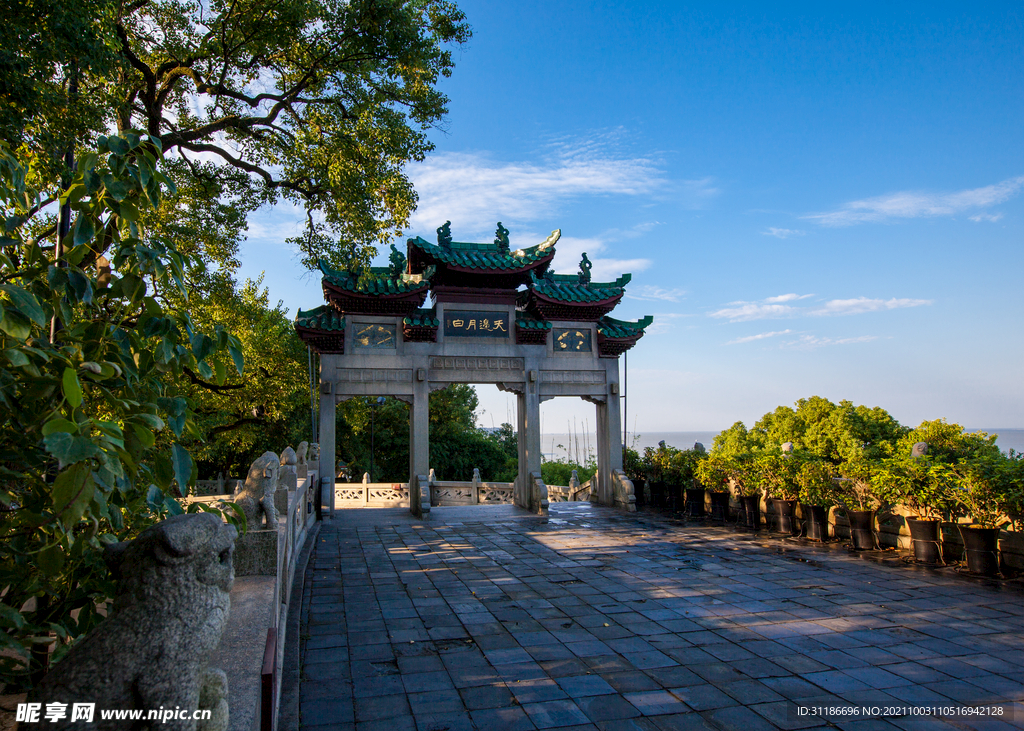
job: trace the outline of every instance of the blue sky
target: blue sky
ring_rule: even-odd
[[[1024,18],[1019,4],[791,6],[608,2],[599,4],[461,2],[475,33],[472,42],[455,52],[455,74],[442,85],[452,102],[445,128],[431,134],[438,148],[425,162],[408,169],[421,198],[407,235],[431,236],[449,218],[456,240],[490,240],[499,219],[510,231],[513,246],[534,245],[556,227],[562,230],[555,267],[574,272],[584,250],[593,262],[595,280],[632,272],[633,281],[614,316],[631,319],[652,313],[656,324],[629,354],[630,431],[716,430],[812,395],[884,407],[905,425],[941,417],[972,427],[1024,427],[1021,271],[1024,203]],[[294,211],[282,208],[255,216],[243,255],[245,277],[267,270],[265,285],[292,311],[321,303],[318,281],[306,277],[282,242],[300,223]],[[545,432],[573,417],[593,421],[592,405],[558,399],[544,404]],[[501,422],[509,409],[506,395],[481,387],[482,406]]]

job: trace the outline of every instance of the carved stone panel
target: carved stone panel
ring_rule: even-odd
[[[605,382],[606,375],[606,371],[556,370],[541,371],[541,379],[543,383],[547,383],[570,384],[574,383],[587,384],[601,384]]]
[[[437,370],[491,370],[524,371],[524,358],[496,357],[477,357],[437,356],[430,359],[431,368]]]
[[[338,368],[336,381],[355,383],[382,382],[389,382],[408,383],[412,382],[413,374],[412,369],[381,369],[377,368],[371,369],[350,368],[350,369]]]

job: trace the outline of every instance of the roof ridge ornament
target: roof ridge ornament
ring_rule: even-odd
[[[561,233],[560,228],[552,231],[550,235],[536,247],[540,250],[545,250],[554,246],[556,242],[560,239]]]
[[[391,245],[391,253],[389,257],[390,264],[389,271],[389,277],[392,279],[399,279],[405,273],[406,267],[406,256],[399,251],[393,242]]]
[[[500,221],[498,221],[494,241],[501,253],[508,254],[510,246],[509,237],[509,230],[504,227]]]
[[[446,249],[450,247],[452,243],[451,224],[450,220],[436,229],[437,237],[437,242],[439,246]]]
[[[593,265],[588,258],[586,252],[583,252],[581,261],[579,266],[580,270],[578,275],[580,284],[585,285],[589,284],[591,281],[591,270]]]

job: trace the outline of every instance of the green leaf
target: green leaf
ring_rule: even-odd
[[[186,495],[192,472],[192,458],[188,451],[178,443],[174,443],[171,448],[171,460],[174,472],[175,479],[178,483],[181,495]]]
[[[104,181],[107,193],[116,201],[119,203],[127,197],[129,193],[129,187],[125,182],[114,179],[105,179]]]
[[[23,351],[12,348],[4,351],[5,356],[6,356],[13,367],[18,367],[30,365],[31,361]]]
[[[155,512],[160,511],[164,503],[164,496],[162,490],[154,484],[150,484],[147,490],[146,500],[150,507]]]
[[[48,420],[42,427],[42,432],[45,437],[58,432],[72,434],[78,434],[78,425],[64,418],[59,417]]]
[[[48,576],[56,576],[60,573],[65,561],[65,556],[59,545],[53,545],[44,549],[37,554],[35,563],[43,573]]]
[[[150,448],[154,446],[155,442],[155,436],[151,430],[143,426],[133,423],[132,428],[140,443],[146,448]]]
[[[67,272],[69,283],[76,297],[77,301],[87,304],[91,303],[93,298],[93,291],[90,279],[77,270],[70,268]]]
[[[165,426],[165,424],[161,418],[155,415],[146,413],[138,413],[133,416],[134,419],[139,421],[150,427],[152,429],[157,431],[162,430]]]
[[[23,288],[15,285],[4,284],[0,286],[0,290],[8,295],[16,310],[29,319],[38,325],[43,326],[47,324],[47,319],[38,301],[35,296]]]
[[[83,214],[78,217],[75,223],[73,238],[73,242],[74,246],[79,246],[92,240],[95,236],[95,226],[91,216]]]
[[[58,459],[60,464],[61,468],[87,460],[102,457],[102,452],[90,439],[78,436],[62,431],[56,431],[44,437],[44,444],[46,451]]]
[[[227,374],[226,367],[220,360],[214,362],[215,382],[218,385],[222,385],[225,383]]]
[[[212,339],[206,335],[198,332],[191,340],[191,346],[197,362],[202,362],[213,349],[214,343]]]
[[[77,408],[81,405],[83,398],[82,390],[75,369],[70,367],[66,367],[63,374],[62,381],[62,385],[64,396],[73,408]]]
[[[229,353],[233,361],[239,375],[243,375],[244,363],[244,358],[241,349],[233,344],[228,345]]]
[[[109,150],[116,155],[123,156],[129,152],[129,145],[123,138],[113,135],[106,138],[106,145]]]
[[[17,340],[27,340],[31,335],[31,327],[27,319],[23,317],[17,312],[9,310],[2,310],[2,319],[0,319],[0,329],[11,337]]]
[[[83,515],[86,508],[92,500],[95,487],[91,472],[91,466],[87,463],[79,463],[60,473],[53,484],[52,497],[55,508],[55,512],[65,527],[69,528],[79,521]]]
[[[12,627],[19,629],[24,626],[25,622],[24,618],[18,610],[8,605],[0,603],[0,623]]]
[[[171,497],[165,497],[164,501],[164,505],[168,511],[168,513],[172,516],[184,514],[184,510],[178,501]]]

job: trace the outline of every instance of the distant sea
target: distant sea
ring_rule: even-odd
[[[642,432],[628,435],[628,445],[632,446],[642,453],[645,447],[657,447],[660,441],[664,440],[667,445],[682,449],[691,449],[699,441],[708,451],[712,447],[717,431],[675,431],[673,432]],[[564,459],[571,455],[586,455],[588,448],[591,455],[596,455],[596,436],[580,432],[572,435],[565,433],[542,433],[541,447],[545,459]],[[967,432],[983,432],[997,435],[996,445],[1006,454],[1011,448],[1017,452],[1024,452],[1024,429],[1020,428],[971,428]]]

